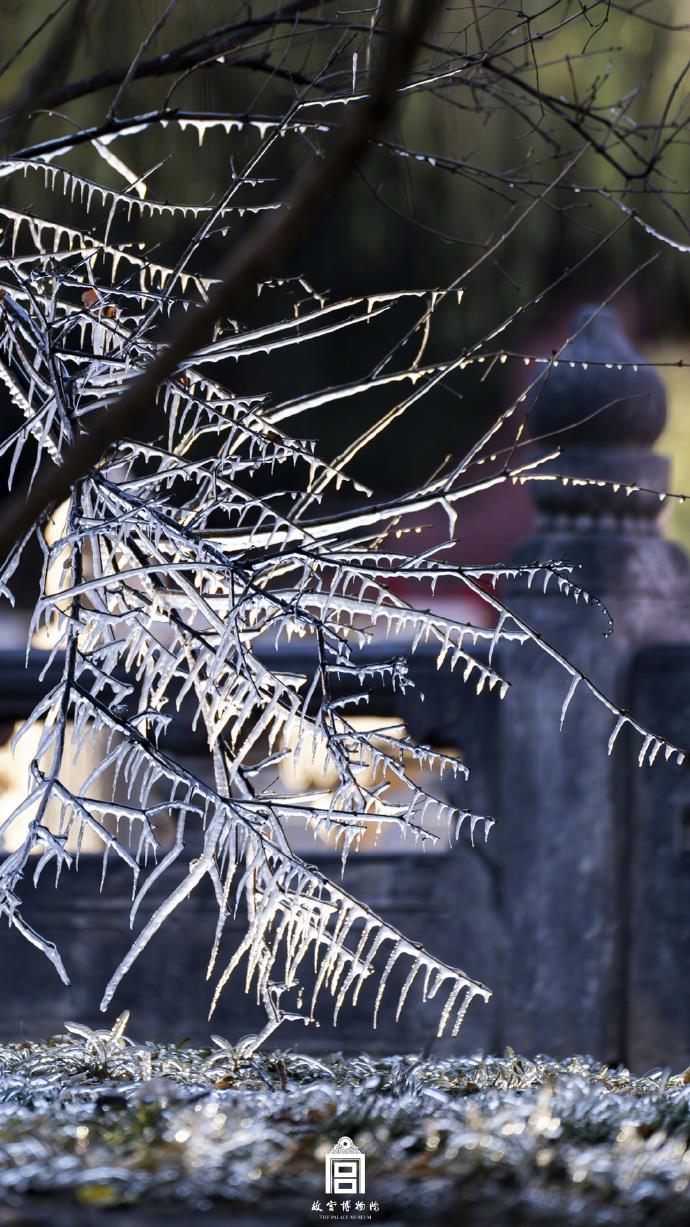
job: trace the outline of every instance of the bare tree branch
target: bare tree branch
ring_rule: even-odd
[[[355,118],[344,129],[320,164],[310,168],[299,178],[285,207],[256,229],[255,233],[231,256],[206,303],[173,325],[156,358],[114,405],[94,417],[89,431],[64,457],[59,468],[44,471],[31,489],[26,489],[0,506],[0,558],[5,558],[13,546],[49,507],[65,498],[76,481],[83,477],[97,462],[107,447],[130,431],[142,414],[146,418],[161,383],[175,372],[180,362],[209,341],[215,324],[222,316],[235,315],[244,310],[259,282],[278,270],[324,204],[344,183],[393,110],[398,89],[404,84],[421,40],[439,6],[437,0],[416,0],[405,24],[391,30],[375,87]]]
[[[60,3],[25,37],[21,43],[4,62],[0,67],[0,76],[2,76],[41,33],[53,22],[72,0],[60,0]]]
[[[139,60],[128,79],[133,80],[165,77],[195,68],[205,61],[238,51],[260,30],[265,30],[279,22],[284,24],[296,19],[304,12],[319,7],[323,0],[293,0],[264,18],[225,25],[149,60]],[[103,70],[79,81],[67,84],[44,96],[34,94],[33,105],[44,109],[59,108],[72,101],[123,83],[130,73],[131,66],[121,66]]]
[[[0,141],[8,148],[24,127],[35,104],[36,100],[57,75],[67,72],[77,44],[79,31],[82,26],[88,0],[76,0],[71,14],[63,24],[33,72],[29,74],[17,97],[13,100],[8,109],[8,117],[0,122]]]
[[[158,20],[150,30],[142,42],[124,78],[119,87],[108,112],[109,117],[116,114],[123,96],[141,61],[145,52],[155,39],[173,11],[177,4],[178,0],[169,0],[168,4]]]

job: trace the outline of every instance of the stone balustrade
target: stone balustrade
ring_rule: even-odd
[[[368,854],[349,860],[348,887],[440,956],[494,987],[492,1002],[473,1006],[457,1041],[444,1041],[445,1050],[499,1049],[506,1043],[523,1052],[588,1052],[607,1061],[628,1060],[638,1071],[655,1064],[690,1064],[690,772],[658,757],[654,764],[638,768],[639,742],[625,729],[608,755],[613,716],[579,685],[560,731],[561,709],[570,679],[535,646],[503,643],[493,659],[513,684],[502,703],[493,691],[476,698],[455,675],[437,674],[424,653],[410,662],[427,700],[421,705],[413,690],[398,698],[398,710],[418,738],[459,746],[473,770],[460,804],[498,818],[488,844],[473,848],[464,840],[452,852],[431,858]],[[576,565],[575,578],[612,613],[613,634],[601,609],[517,578],[503,589],[508,606],[587,674],[613,700],[654,730],[690,747],[690,566],[684,552],[661,535],[659,496],[669,486],[668,461],[653,450],[666,418],[664,386],[631,347],[611,312],[589,310],[577,317],[570,346],[544,373],[529,410],[529,428],[535,453],[559,443],[563,453],[548,468],[567,480],[529,483],[537,514],[536,528],[514,553],[515,564],[564,559]],[[27,890],[27,916],[41,931],[61,935],[64,959],[74,972],[75,990],[63,990],[40,954],[6,932],[0,939],[0,971],[4,988],[0,1033],[13,1036],[56,1029],[66,1015],[95,1023],[103,968],[113,966],[126,947],[128,888],[118,865],[107,895],[98,895],[100,865],[84,862],[78,883],[63,881],[57,894],[44,878],[34,898]],[[215,922],[215,901],[200,891],[129,974],[115,1005],[133,1008],[135,1034],[168,1037],[171,1017],[180,1033],[199,1040],[208,1034],[203,969]],[[288,1030],[277,1042],[391,1050],[425,1048],[433,1038],[435,1013],[412,997],[397,1028],[390,1010],[372,1036],[370,1002],[343,1013],[338,1029]],[[256,1026],[260,1018],[238,990],[224,996],[212,1029],[232,1038]],[[0,721],[16,719],[21,685],[0,691]],[[338,873],[337,857],[321,854],[325,870]],[[29,707],[38,682],[34,675],[23,695]]]

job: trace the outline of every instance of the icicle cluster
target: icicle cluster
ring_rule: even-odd
[[[500,640],[534,641],[561,663],[570,680],[564,711],[579,681],[607,703],[591,683],[503,605],[496,587],[506,568],[452,568],[441,548],[403,553],[397,539],[435,504],[448,514],[450,536],[462,500],[493,484],[538,478],[538,461],[476,476],[492,429],[460,463],[406,496],[382,504],[348,475],[350,464],[361,449],[470,355],[441,366],[422,365],[431,322],[444,291],[418,292],[420,345],[413,360],[394,365],[405,348],[395,349],[370,378],[275,403],[269,397],[271,355],[301,350],[326,333],[356,329],[400,310],[401,294],[330,301],[302,281],[258,287],[271,318],[250,328],[222,320],[215,338],[160,389],[148,443],[123,439],[73,491],[68,506],[54,513],[55,533],[43,536],[44,571],[31,632],[48,626],[62,675],[18,736],[41,729],[27,796],[0,829],[24,833],[0,866],[0,911],[68,977],[53,941],[33,931],[22,915],[20,887],[31,866],[36,879],[49,863],[58,873],[76,863],[87,831],[101,840],[104,874],[113,855],[126,862],[133,874],[132,921],[155,880],[170,881],[170,890],[109,980],[103,1006],[155,932],[204,879],[210,879],[218,900],[218,926],[209,961],[214,1003],[238,964],[267,1011],[266,1034],[285,1018],[304,967],[316,966],[314,993],[298,1015],[312,1020],[322,993],[330,997],[336,1017],[373,973],[377,978],[376,1010],[396,964],[407,966],[397,1012],[414,986],[439,1003],[439,1032],[456,1033],[471,998],[490,996],[486,987],[420,949],[291,849],[288,830],[296,819],[333,839],[346,859],[371,824],[395,826],[420,842],[438,840],[438,801],[420,781],[421,770],[466,774],[458,759],[413,742],[402,730],[364,728],[351,718],[376,688],[411,686],[404,659],[392,658],[385,640],[405,639],[407,653],[434,644],[439,666],[457,670],[477,690],[508,687],[491,661]],[[81,132],[0,164],[0,178],[30,178],[45,208],[28,213],[2,206],[0,376],[23,419],[0,449],[11,456],[10,483],[25,451],[39,464],[58,463],[96,411],[111,403],[155,354],[160,318],[194,307],[213,282],[200,272],[204,244],[248,213],[281,206],[255,196],[263,179],[239,175],[214,206],[156,203],[104,138]],[[377,422],[330,463],[318,458],[312,441],[287,429],[310,411],[337,412],[373,391],[391,401]],[[395,581],[417,582],[422,593],[449,577],[496,613],[490,630],[411,606],[395,592]],[[195,229],[174,266],[152,258],[158,245],[113,238],[134,215],[140,228],[169,216]],[[280,762],[306,746],[335,781],[329,793],[296,795],[279,784]],[[121,193],[72,172],[56,161],[87,140],[129,186]],[[198,775],[166,749],[165,729],[184,720],[203,733],[211,771]],[[524,571],[527,582],[555,580],[565,595],[588,598],[563,563],[551,560]],[[264,387],[240,397],[227,385],[237,365],[258,354],[264,362]],[[280,649],[296,635],[311,649],[313,665],[300,675],[286,671]],[[240,120],[199,116],[167,120],[168,128],[218,129],[229,141]],[[65,781],[66,760],[91,747],[96,765],[77,792]],[[440,814],[454,837],[468,817],[470,833],[493,820],[445,803]],[[223,947],[224,926],[239,907],[247,913],[246,937],[230,957]],[[0,574],[0,587],[7,597],[25,542],[20,542]],[[81,209],[82,227],[58,221],[64,196]],[[324,496],[346,487],[349,508],[332,512]],[[180,882],[179,871],[192,832],[197,853]],[[117,132],[118,142],[148,128],[144,117]],[[172,846],[160,848],[161,819],[175,831]],[[665,744],[634,724],[652,754]],[[255,125],[260,141],[273,139],[264,121]],[[476,650],[482,639],[490,643],[488,658]],[[610,706],[618,726],[629,717]],[[380,646],[376,663],[362,651]]]

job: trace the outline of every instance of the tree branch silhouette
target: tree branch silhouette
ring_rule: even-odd
[[[405,20],[391,27],[372,92],[320,162],[299,175],[284,207],[256,228],[255,232],[230,256],[220,274],[220,284],[214,287],[204,305],[172,323],[157,356],[115,403],[92,418],[89,429],[65,455],[59,467],[42,470],[33,486],[28,486],[0,505],[0,559],[4,559],[49,508],[67,497],[74,484],[96,465],[108,446],[129,432],[141,415],[146,415],[162,382],[174,374],[180,363],[211,339],[216,322],[224,316],[243,312],[261,280],[276,273],[329,198],[343,185],[392,112],[399,88],[405,83],[421,41],[439,7],[439,0],[415,0]]]

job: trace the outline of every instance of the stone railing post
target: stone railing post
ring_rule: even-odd
[[[607,1061],[625,1056],[626,946],[629,926],[638,922],[628,915],[629,798],[630,776],[637,769],[622,734],[610,758],[606,748],[615,720],[579,685],[559,732],[561,709],[569,678],[536,647],[504,648],[500,664],[514,685],[501,707],[497,845],[501,868],[506,960],[500,986],[503,1040],[521,1051],[590,1052]],[[531,410],[529,428],[536,450],[561,445],[563,454],[549,465],[552,472],[619,483],[620,488],[547,482],[530,485],[538,516],[535,532],[515,550],[514,563],[563,559],[580,565],[573,578],[607,604],[615,629],[607,639],[603,613],[561,594],[553,579],[546,590],[517,581],[505,589],[509,606],[570,659],[623,708],[627,707],[631,659],[643,645],[690,641],[690,571],[684,551],[662,538],[657,517],[663,505],[656,494],[625,492],[631,485],[661,492],[668,488],[669,461],[651,450],[665,422],[665,394],[657,374],[641,362],[610,311],[586,308],[576,322],[573,341],[545,377]]]
[[[626,953],[627,980],[626,1003],[626,1059],[633,1070],[644,1071],[656,1065],[670,1067],[675,1074],[690,1066],[690,772],[688,760],[680,770],[673,756],[668,762],[659,754],[652,767],[632,774],[630,793],[630,844],[628,902],[630,920]],[[684,748],[690,746],[690,643],[645,647],[637,655],[632,668],[631,706],[641,720]]]

